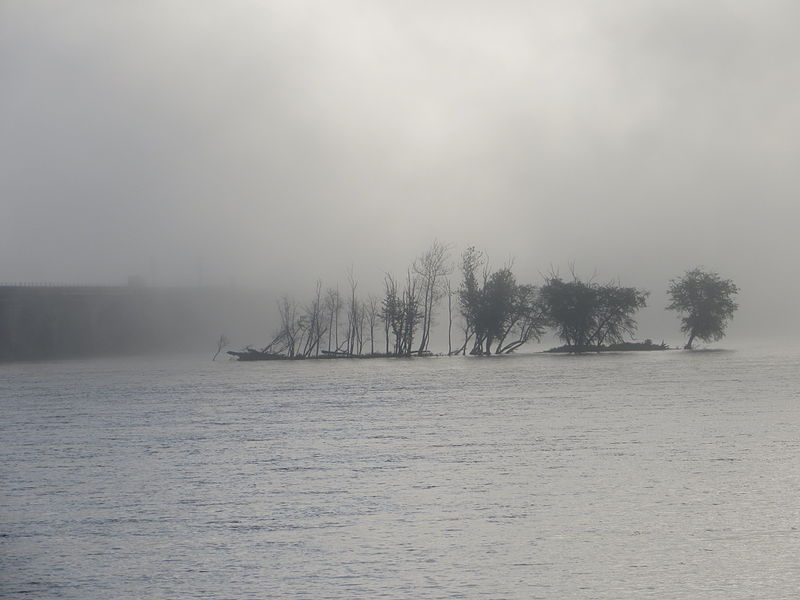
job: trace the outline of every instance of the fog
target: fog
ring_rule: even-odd
[[[344,283],[352,267],[363,291],[378,290],[384,271],[400,272],[435,239],[450,244],[454,258],[469,244],[484,249],[498,266],[513,258],[518,279],[538,283],[542,274],[574,264],[578,275],[650,289],[650,306],[639,318],[642,335],[679,337],[677,319],[663,310],[668,280],[700,264],[739,284],[740,309],[729,330],[732,338],[794,336],[798,328],[797,228],[800,151],[800,5],[790,1],[759,2],[654,0],[518,2],[325,1],[139,2],[3,0],[0,9],[0,281],[122,283],[135,274],[156,285],[232,284],[310,296],[315,280]]]

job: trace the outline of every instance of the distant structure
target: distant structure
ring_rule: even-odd
[[[232,330],[238,322],[253,322],[254,314],[264,310],[264,293],[223,288],[149,288],[141,278],[132,278],[128,286],[96,286],[37,284],[0,284],[0,361],[102,356],[205,349],[212,350],[221,333]]]

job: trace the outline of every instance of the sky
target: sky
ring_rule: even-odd
[[[651,305],[640,318],[656,332],[665,321],[665,293],[669,280],[700,264],[739,284],[740,310],[729,331],[741,336],[798,334],[800,185],[800,4],[794,1],[574,0],[543,1],[407,0],[268,1],[152,0],[0,0],[0,281],[123,283],[133,274],[159,285],[234,284],[310,296],[316,279],[344,283],[351,268],[365,290],[378,290],[384,272],[400,273],[436,239],[451,246],[454,259],[470,244],[482,249],[498,267],[513,259],[518,280],[537,283],[554,270],[649,289]]]

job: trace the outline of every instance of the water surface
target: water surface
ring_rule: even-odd
[[[13,598],[796,598],[800,585],[800,454],[799,351],[746,348],[734,351],[625,353],[582,357],[539,355],[486,358],[238,363],[196,357],[78,361],[0,365],[2,507],[0,511],[0,596]]]

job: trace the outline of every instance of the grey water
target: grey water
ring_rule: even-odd
[[[721,351],[626,353],[578,357],[535,354],[508,357],[240,363],[198,357],[115,359],[0,365],[0,595],[4,598],[290,598],[797,598],[800,585],[800,349],[747,347]]]

